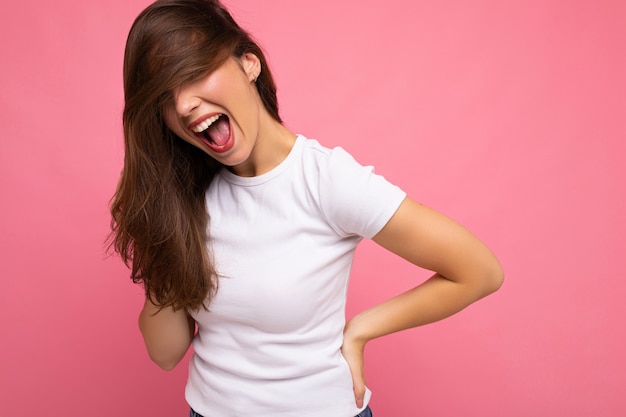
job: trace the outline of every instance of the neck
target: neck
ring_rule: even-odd
[[[271,170],[283,162],[290,152],[296,140],[296,135],[290,131],[280,123],[272,118],[261,124],[253,151],[248,160],[244,163],[231,168],[232,172],[239,176],[250,177],[261,175]]]

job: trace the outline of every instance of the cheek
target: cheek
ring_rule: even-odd
[[[259,121],[262,105],[260,98],[251,91],[245,90],[241,92],[241,93],[237,108],[237,116],[234,124],[247,134],[254,134],[254,131],[258,130],[259,126]]]

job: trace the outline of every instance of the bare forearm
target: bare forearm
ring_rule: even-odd
[[[192,340],[195,328],[195,324],[192,319],[188,316],[184,310],[175,311],[170,307],[160,309],[147,299],[139,316],[139,325],[150,358],[160,367],[167,370],[173,369],[180,361],[188,350]]]
[[[498,286],[475,288],[470,288],[466,285],[449,280],[436,274],[423,284],[360,313],[349,322],[346,327],[346,337],[364,344],[369,340],[392,333],[434,322],[453,315],[484,296],[495,290]]]

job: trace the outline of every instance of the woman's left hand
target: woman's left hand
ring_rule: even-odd
[[[350,369],[353,383],[353,389],[357,406],[359,409],[363,407],[365,393],[366,391],[364,371],[364,352],[365,344],[350,336],[349,330],[347,330],[350,323],[348,323],[344,332],[344,339],[341,352],[348,364]]]

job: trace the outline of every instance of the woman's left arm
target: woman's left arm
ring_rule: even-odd
[[[417,266],[434,271],[435,275],[420,285],[358,314],[349,321],[345,327],[342,351],[351,368],[357,405],[361,408],[365,391],[363,368],[363,349],[369,340],[402,330],[438,321],[455,313],[498,289],[503,282],[503,271],[496,257],[482,242],[466,229],[444,215],[406,198],[386,225],[372,240]]]

